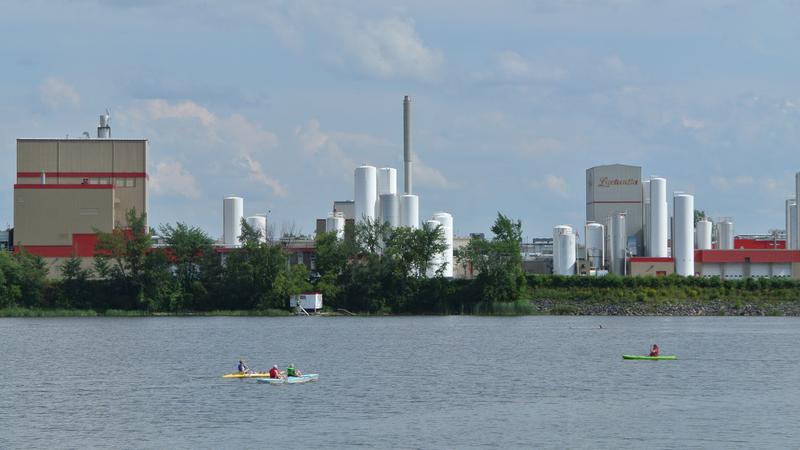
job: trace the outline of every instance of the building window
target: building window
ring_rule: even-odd
[[[127,178],[129,179],[125,179],[125,186],[128,187],[135,187],[135,179],[131,178]]]
[[[110,179],[108,178],[100,178],[99,180],[99,184],[107,185],[110,184]]]
[[[124,187],[125,185],[125,180],[120,178],[117,178],[115,181],[116,187]]]

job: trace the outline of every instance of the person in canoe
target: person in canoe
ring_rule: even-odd
[[[302,374],[300,370],[296,368],[295,367],[292,363],[290,363],[286,370],[286,376],[289,377],[298,377],[302,376]]]
[[[269,377],[273,379],[283,378],[283,376],[279,370],[277,365],[273,365],[273,366],[269,371]]]
[[[249,373],[253,373],[253,371],[245,364],[244,360],[239,360],[237,367],[239,373],[244,374]]]
[[[660,350],[657,344],[653,344],[649,354],[650,357],[658,357],[660,352]]]

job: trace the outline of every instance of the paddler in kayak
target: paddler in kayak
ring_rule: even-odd
[[[269,371],[269,376],[272,380],[273,379],[283,378],[283,376],[279,370],[277,365],[273,365],[273,366]]]
[[[658,357],[659,355],[660,350],[657,344],[653,344],[649,354],[650,357]]]
[[[301,371],[294,366],[293,363],[290,363],[286,370],[286,376],[289,377],[298,377],[302,376],[302,375]]]
[[[244,360],[239,360],[237,368],[239,372],[239,373],[244,374],[254,372],[245,364]]]

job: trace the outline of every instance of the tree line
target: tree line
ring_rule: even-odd
[[[286,310],[290,295],[312,291],[323,292],[326,307],[360,313],[469,313],[477,310],[491,312],[493,303],[517,301],[527,284],[521,267],[521,223],[498,214],[490,241],[476,236],[456,256],[461,263],[472,265],[479,274],[472,280],[450,280],[442,276],[442,267],[430,267],[434,256],[446,248],[441,228],[394,228],[375,222],[360,223],[345,233],[354,237],[347,240],[338,239],[334,232],[315,236],[316,252],[315,270],[309,271],[304,264],[289,265],[289,252],[279,243],[267,242],[261,232],[242,221],[241,247],[220,252],[214,250],[212,239],[201,229],[182,223],[161,225],[157,231],[166,245],[155,247],[153,237],[155,231],[147,228],[145,215],[132,210],[126,213],[126,227],[117,227],[110,233],[99,232],[93,267],[85,267],[77,256],[65,259],[59,267],[60,277],[50,280],[45,260],[20,248],[14,253],[0,252],[0,308],[10,307],[140,311],[181,313],[226,310]]]

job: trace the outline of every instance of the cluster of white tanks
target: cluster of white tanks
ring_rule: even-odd
[[[241,244],[240,237],[242,233],[242,219],[252,228],[256,231],[260,231],[260,240],[265,243],[267,239],[267,222],[266,215],[257,215],[244,217],[244,198],[235,196],[229,196],[223,198],[223,246],[231,248],[239,247]]]

